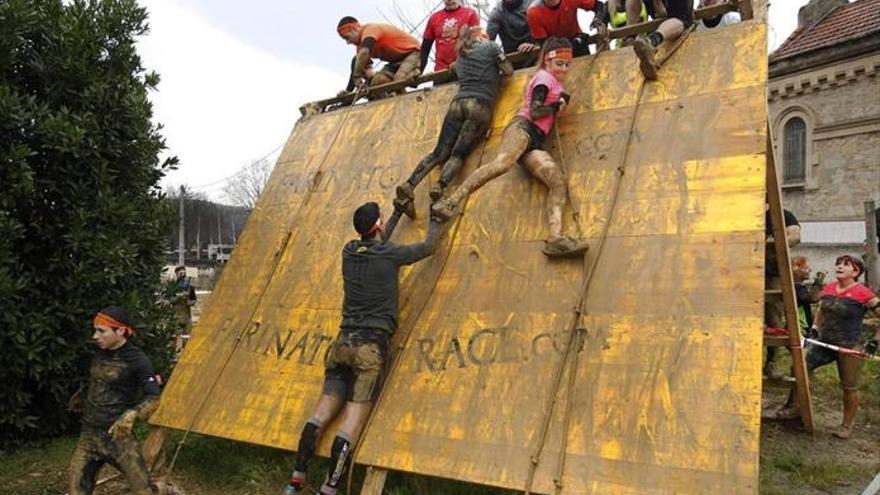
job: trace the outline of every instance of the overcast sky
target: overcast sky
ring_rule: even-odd
[[[331,96],[344,86],[352,50],[335,33],[336,22],[344,15],[352,15],[363,21],[397,21],[399,11],[414,23],[422,20],[424,13],[440,7],[440,0],[249,0],[142,0],[149,10],[151,32],[140,41],[140,50],[145,66],[162,75],[158,91],[151,94],[156,121],[162,124],[170,153],[179,156],[180,168],[166,176],[165,185],[185,185],[221,201],[223,181],[249,162],[268,155],[273,161],[299,116],[298,106],[306,102]],[[797,10],[807,0],[781,0],[770,4],[770,50],[781,44],[796,26]]]

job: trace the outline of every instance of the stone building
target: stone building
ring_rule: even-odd
[[[880,0],[812,0],[798,12],[798,27],[780,47],[770,55],[768,100],[784,206],[796,214],[802,224],[802,243],[793,252],[807,256],[814,269],[833,274],[833,259],[842,253],[863,255],[866,229],[864,201],[873,200],[880,208],[880,28]]]

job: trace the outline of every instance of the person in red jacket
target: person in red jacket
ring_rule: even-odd
[[[597,0],[540,0],[530,6],[527,12],[527,17],[532,38],[541,46],[549,37],[555,37],[567,39],[571,42],[573,53],[575,57],[589,54],[588,35],[582,31],[577,19],[577,13],[578,9],[595,12],[591,27],[601,31],[605,28],[604,20],[606,16],[605,4]]]
[[[460,0],[444,0],[444,8],[432,14],[428,20],[423,36],[423,40],[420,51],[420,67],[423,72],[427,64],[431,49],[436,40],[434,72],[447,69],[457,57],[456,45],[462,26],[478,27],[480,23],[478,13],[470,7],[462,6]]]
[[[375,86],[393,81],[404,81],[420,75],[419,62],[419,42],[407,33],[392,25],[375,23],[361,25],[355,17],[345,16],[338,23],[337,32],[347,43],[355,46],[356,55],[352,61],[350,78],[346,91],[350,91],[365,84]],[[374,57],[387,63],[377,72],[369,70]]]

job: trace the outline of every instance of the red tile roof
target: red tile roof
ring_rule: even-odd
[[[786,39],[778,49],[771,54],[770,61],[774,61],[803,53],[809,51],[834,45],[844,41],[862,37],[875,32],[880,32],[880,0],[858,0],[851,3],[837,7],[811,26],[799,27]]]

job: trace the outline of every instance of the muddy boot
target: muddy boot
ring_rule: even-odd
[[[172,483],[161,481],[156,481],[152,483],[151,488],[153,494],[158,495],[184,495],[183,491],[178,488]]]
[[[394,201],[395,209],[399,209],[411,219],[415,219],[416,215],[414,204],[414,192],[413,187],[409,182],[405,182],[402,184],[397,186],[396,193],[397,198]]]
[[[658,76],[658,71],[655,59],[655,48],[650,41],[646,37],[640,36],[633,43],[633,48],[640,61],[640,69],[646,79],[652,81],[657,80]]]
[[[429,194],[433,202],[436,202],[442,199],[445,187],[439,182],[436,182],[431,188]]]
[[[441,223],[446,222],[458,214],[459,210],[458,206],[447,199],[436,202],[431,207],[432,217]]]
[[[300,471],[292,471],[288,484],[286,484],[282,492],[282,495],[294,495],[296,494],[305,493],[305,473]]]
[[[843,439],[845,440],[850,438],[852,434],[852,426],[841,425],[837,430],[832,433],[833,436],[839,439]]]
[[[800,411],[798,405],[794,405],[790,406],[787,406],[780,409],[775,413],[775,419],[787,420],[794,419],[800,417]]]
[[[589,247],[586,241],[569,237],[569,236],[563,235],[551,238],[545,241],[545,245],[542,250],[545,255],[549,257],[564,257],[569,258],[583,256]]]

